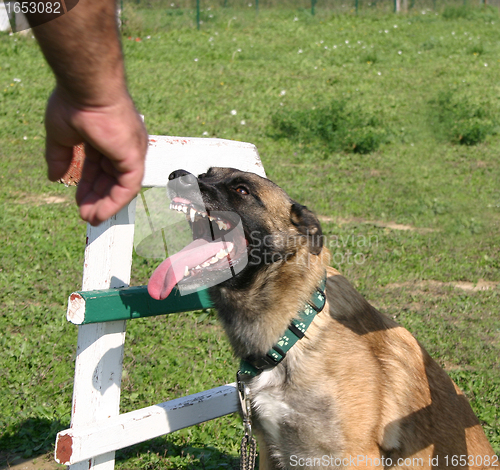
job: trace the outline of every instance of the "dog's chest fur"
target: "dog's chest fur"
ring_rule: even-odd
[[[327,455],[334,458],[341,455],[343,438],[340,432],[341,428],[336,417],[334,404],[328,396],[318,393],[313,384],[310,390],[297,389],[287,386],[286,370],[277,368],[264,372],[251,381],[250,388],[254,426],[257,432],[264,437],[269,453],[277,468],[299,468],[296,462],[301,458],[306,458],[312,455],[318,456]]]

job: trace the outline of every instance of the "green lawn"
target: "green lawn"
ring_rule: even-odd
[[[194,29],[193,12],[178,9],[142,10],[126,6],[124,44],[130,90],[152,134],[219,137],[256,143],[269,177],[321,216],[334,256],[334,263],[374,305],[409,329],[467,394],[496,452],[500,452],[500,319],[499,315],[500,273],[500,139],[499,130],[500,18],[495,10],[446,9],[438,14],[425,10],[401,16],[372,13],[338,15],[324,11],[262,9],[257,18],[252,8],[204,10],[201,31]],[[31,36],[1,34],[0,39],[0,325],[0,451],[34,456],[52,450],[55,433],[69,425],[76,329],[64,320],[67,295],[80,287],[85,230],[72,201],[74,190],[46,181],[43,157],[43,109],[54,80]],[[195,313],[133,321],[128,324],[122,412],[232,381],[237,365],[214,314]],[[235,468],[242,428],[237,417],[226,417],[118,453],[119,469],[203,469]],[[133,284],[145,283],[155,264],[136,256],[133,267]],[[458,289],[453,284],[483,280],[497,287],[484,291]]]

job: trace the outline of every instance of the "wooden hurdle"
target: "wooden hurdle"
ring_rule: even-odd
[[[146,316],[187,311],[210,307],[210,300],[205,290],[181,297],[176,289],[164,301],[155,301],[148,296],[145,286],[129,287],[132,260],[136,199],[120,212],[97,227],[88,225],[83,274],[82,291],[71,294],[68,305],[67,319],[78,325],[78,336],[71,423],[70,429],[59,432],[56,439],[55,458],[58,463],[69,465],[71,470],[110,470],[114,469],[115,451],[128,446],[237,411],[239,407],[235,383],[119,415],[120,392],[126,325],[127,320]],[[251,144],[218,139],[185,138],[158,136],[150,136],[143,187],[165,187],[171,172],[180,168],[197,175],[206,171],[210,166],[231,167],[265,176],[264,170],[255,146]]]

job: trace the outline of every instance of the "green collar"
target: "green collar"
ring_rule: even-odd
[[[264,356],[251,356],[241,360],[239,374],[248,375],[255,377],[264,371],[272,368],[279,364],[285,357],[287,352],[301,339],[305,336],[305,333],[317,314],[323,310],[326,300],[325,290],[326,280],[326,273],[317,288],[303,308],[299,312],[297,318],[292,321],[284,334],[272,348]]]

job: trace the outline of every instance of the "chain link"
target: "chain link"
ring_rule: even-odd
[[[254,470],[256,458],[256,441],[252,434],[251,405],[249,394],[248,386],[242,381],[240,371],[237,372],[237,380],[238,396],[239,396],[245,434],[241,441],[240,454],[240,470]]]
[[[256,458],[256,441],[254,437],[247,434],[242,438],[240,452],[240,470],[254,470],[255,466]]]

